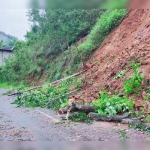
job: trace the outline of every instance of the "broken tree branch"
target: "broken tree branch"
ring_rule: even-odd
[[[31,88],[27,90],[22,91],[18,91],[11,94],[6,95],[9,96],[11,96],[21,94],[25,92],[30,92],[28,91],[34,90],[40,88],[42,88],[42,86],[37,86],[32,88]]]
[[[91,120],[100,121],[105,121],[112,122],[110,121],[119,122],[125,124],[135,125],[139,125],[144,127],[150,129],[150,123],[145,123],[140,120],[146,117],[144,116],[143,116],[136,118],[129,119],[131,118],[129,118],[132,113],[129,112],[128,114],[121,116],[111,116],[101,115],[97,113],[91,113],[88,115]]]
[[[97,113],[91,113],[93,112],[89,113],[89,115],[88,115],[91,120],[100,121],[109,121],[110,122],[111,121],[120,122],[124,119],[129,117],[131,114],[132,113],[125,114],[127,115],[119,116],[113,116],[101,115]]]
[[[55,82],[51,82],[51,84],[55,86],[62,82],[66,80],[80,75],[87,71],[88,70],[85,70],[81,71],[77,73],[62,79],[54,81]],[[8,96],[11,96],[21,94],[25,92],[28,92],[36,89],[41,88],[44,86],[42,85],[43,86],[38,86],[31,88],[27,90],[22,91],[18,91],[11,94],[6,95]]]
[[[88,70],[84,70],[82,71],[81,71],[77,73],[62,79],[54,81],[54,82],[51,83],[54,85],[60,83],[66,80],[80,75],[87,71]]]

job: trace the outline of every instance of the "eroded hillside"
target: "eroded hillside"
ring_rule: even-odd
[[[136,101],[138,106],[142,105],[141,100],[143,100],[146,94],[145,89],[149,86],[150,76],[150,19],[150,10],[140,10],[131,10],[127,16],[115,31],[113,31],[103,43],[101,47],[93,54],[87,65],[89,68],[84,76],[85,81],[80,95],[76,96],[78,100],[85,100],[86,102],[90,102],[98,98],[100,93],[105,90],[106,90],[114,94],[113,92],[122,93],[123,89],[123,83],[129,76],[133,75],[133,71],[130,64],[133,59],[136,63],[141,62],[140,73],[144,75],[144,81],[142,82],[142,86],[143,90],[140,92],[139,96],[135,95],[132,95]],[[125,72],[124,77],[116,79],[115,77],[119,74],[117,73],[127,69],[129,70]]]

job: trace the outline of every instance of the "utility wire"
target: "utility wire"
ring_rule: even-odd
[[[11,33],[12,34],[16,33],[26,28],[27,27],[29,26],[26,26],[16,31]]]

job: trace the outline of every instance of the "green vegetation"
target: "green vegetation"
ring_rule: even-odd
[[[58,86],[54,86],[50,84],[46,84],[41,88],[36,89],[31,91],[23,92],[23,94],[19,95],[18,96],[14,103],[18,105],[18,106],[22,106],[22,105],[26,107],[40,107],[51,108],[56,111],[57,110],[61,107],[65,107],[68,103],[67,103],[69,94],[68,96],[68,92],[73,90],[74,89],[79,88],[78,83],[78,79],[74,78],[75,79],[69,79],[65,81],[64,81],[60,84]],[[25,88],[26,87],[22,86],[18,88],[18,92],[19,91],[25,90]]]
[[[34,9],[28,12],[29,20],[32,22],[31,31],[26,34],[26,42],[18,41],[15,45],[15,55],[10,59],[6,60],[5,66],[1,68],[0,73],[0,82],[6,82],[11,83],[20,82],[23,84],[30,84],[31,80],[36,82],[36,81],[40,80],[43,82],[50,82],[59,79],[76,72],[79,67],[81,67],[82,62],[88,60],[92,53],[101,45],[104,40],[119,24],[125,16],[129,10],[123,9],[103,10],[99,9],[81,10],[75,10],[77,9],[69,10],[56,9],[54,10],[46,9],[41,11]],[[81,79],[77,78],[73,78],[63,82],[59,86],[54,86],[49,84],[45,84],[42,88],[31,91],[25,92],[21,95],[18,95],[17,99],[14,103],[20,106],[23,105],[27,107],[45,107],[50,108],[57,110],[61,107],[67,106],[68,102],[68,92],[75,89],[79,89],[83,83]],[[128,111],[133,110],[133,102],[126,97],[119,97],[118,95],[110,96],[105,92],[100,95],[99,99],[95,101],[90,105],[98,106],[97,112],[101,114],[114,115]],[[77,121],[88,121],[88,116],[84,113],[80,113],[76,116],[73,116],[72,120]],[[126,70],[119,73],[116,78],[122,78],[124,75]],[[21,87],[17,90],[24,90],[24,87]],[[92,79],[88,84],[93,84]],[[125,89],[129,85],[125,84]],[[80,38],[83,41],[79,42]],[[135,67],[133,64],[133,69]]]
[[[41,11],[34,9],[28,12],[29,19],[32,23],[31,31],[26,34],[27,42],[18,41],[15,45],[15,55],[10,59],[6,61],[6,64],[2,70],[1,80],[11,82],[22,81],[23,79],[26,83],[31,77],[35,81],[39,80],[43,75],[50,81],[59,79],[67,74],[70,74],[70,68],[73,72],[72,66],[75,62],[74,63],[74,58],[76,54],[74,54],[74,50],[71,45],[87,35],[91,29],[95,24],[97,20],[105,10],[96,9],[88,10],[75,10],[77,9],[70,10],[66,10],[58,9],[54,10],[48,9]],[[64,71],[68,70],[65,75]]]
[[[133,125],[135,124],[129,124],[128,126],[131,128],[135,129],[139,131],[145,131],[149,133],[150,133],[150,128],[143,125],[143,123],[136,123],[138,124]]]
[[[138,94],[139,91],[142,90],[141,84],[143,79],[143,76],[140,75],[139,70],[140,65],[139,63],[135,63],[133,60],[131,63],[132,70],[133,68],[134,76],[130,76],[123,84],[124,88],[126,94],[135,94],[133,93]]]
[[[18,105],[19,106],[24,105],[26,107],[40,107],[53,108],[54,110],[58,110],[56,109],[60,108],[61,104],[68,100],[67,93],[66,95],[66,90],[64,89],[60,91],[60,89],[56,88],[53,87],[49,85],[49,87],[47,88],[44,87],[44,88],[29,92],[25,92],[17,97],[17,99],[14,103]]]
[[[124,90],[125,94],[127,94],[128,95],[123,97],[121,96],[120,98],[118,91],[116,92],[115,90],[115,95],[109,97],[107,92],[105,92],[101,93],[99,98],[95,101],[93,101],[91,105],[93,106],[97,106],[98,108],[97,112],[100,114],[108,115],[112,116],[117,114],[119,113],[123,113],[127,111],[133,110],[134,103],[132,102],[134,101],[129,100],[127,96],[129,96],[129,94],[139,94],[139,93],[142,89],[142,82],[144,78],[143,77],[139,72],[140,68],[140,63],[135,63],[135,61],[132,61],[131,64],[132,69],[134,74],[135,75],[131,76],[123,82]],[[120,71],[115,77],[115,79],[122,78],[123,78],[124,74],[130,69],[125,69],[127,70]],[[149,92],[150,91],[148,86],[146,89],[147,96]],[[145,97],[148,99],[149,99],[149,97]],[[148,118],[149,120],[149,117]]]
[[[125,8],[126,8],[126,7],[129,2],[129,0],[118,0],[120,1],[116,0],[111,1],[113,0],[107,0],[102,6],[101,4],[101,8],[114,9],[118,8],[116,9]]]
[[[56,80],[73,73],[81,66],[82,62],[88,59],[96,48],[98,48],[104,40],[115,27],[118,26],[121,21],[124,17],[128,11],[125,9],[103,10],[92,9],[94,10],[43,10],[43,12],[39,12],[38,10],[32,10],[28,12],[29,19],[33,24],[30,31],[26,35],[27,42],[18,41],[15,45],[15,55],[10,59],[6,60],[6,65],[1,69],[0,73],[1,77],[0,80],[3,81],[13,82],[24,81],[24,84],[29,81],[29,79],[36,81],[40,79],[44,76],[45,78],[43,82]],[[24,92],[22,95],[18,95],[17,101],[13,102],[19,105],[19,106],[23,105],[27,107],[43,107],[52,108],[56,110],[67,105],[68,96],[67,94],[70,90],[75,89],[79,89],[82,85],[82,79],[71,79],[73,80],[68,80],[55,87],[51,85],[47,84],[43,88],[28,92]],[[122,98],[118,96],[108,97],[107,93],[102,93],[100,98],[96,101],[91,104],[99,107],[98,113],[113,115],[131,110],[133,106],[132,101],[129,101],[126,97]],[[87,115],[83,113],[73,117],[74,121],[78,120],[79,121],[87,120]],[[88,36],[80,43],[75,43],[86,36]],[[22,86],[19,90],[23,90]],[[92,84],[92,81],[89,83]]]
[[[101,17],[97,22],[95,26],[93,28],[87,39],[84,43],[79,46],[79,51],[80,49],[81,53],[85,59],[88,58],[93,51],[100,46],[100,45],[112,30],[118,25],[125,15],[126,15],[127,11],[126,9],[116,9],[114,10],[107,10]]]
[[[115,115],[119,113],[123,113],[127,111],[133,110],[134,103],[126,97],[120,97],[118,92],[114,95],[110,97],[109,97],[107,92],[102,92],[104,93],[101,93],[99,98],[95,101],[93,101],[91,105],[93,106],[97,106],[98,108],[97,112],[100,114],[107,114],[111,116]],[[139,94],[139,93],[142,89],[142,82],[144,78],[143,77],[139,72],[140,65],[139,63],[135,63],[135,61],[132,61],[131,64],[132,70],[133,68],[134,75],[130,77],[123,82],[124,90],[125,94],[129,95],[130,94]],[[115,79],[122,78],[123,78],[124,74],[129,70],[127,68],[126,70],[120,71],[115,77]],[[146,91],[148,94],[149,89],[148,87]]]
[[[26,36],[27,42],[17,42],[15,46],[15,55],[11,59],[7,60],[5,65],[0,72],[0,81],[9,82],[18,82],[23,81],[29,84],[30,79],[34,80],[35,82],[40,79],[44,76],[44,80],[51,81],[56,80],[73,73],[81,66],[82,62],[88,59],[94,50],[100,46],[103,41],[108,35],[121,21],[128,11],[124,9],[107,10],[99,10],[92,10],[44,10],[40,14],[38,10],[33,10],[29,12],[29,18],[33,25],[31,28],[31,32],[28,32]],[[87,35],[88,35],[86,39],[81,43],[72,44]]]
[[[0,48],[9,46],[13,46],[18,39],[16,37],[9,35],[5,34],[5,33],[0,31]]]
[[[123,113],[134,109],[133,108],[134,103],[126,97],[120,97],[117,95],[115,95],[111,97],[110,98],[106,92],[103,93],[101,93],[99,98],[95,101],[93,101],[91,105],[93,106],[97,106],[98,108],[97,112],[100,114],[109,115],[111,116],[115,115],[119,113]]]
[[[82,112],[77,112],[79,113],[74,114],[70,116],[69,115],[69,120],[76,122],[80,122],[91,123],[91,122],[89,118],[86,113]]]
[[[6,47],[5,46],[3,43],[3,39],[0,43],[0,48]]]
[[[146,118],[146,122],[150,122],[150,116],[149,114]]]
[[[15,86],[7,84],[8,83],[0,83],[0,88],[8,89],[13,88],[15,88]]]

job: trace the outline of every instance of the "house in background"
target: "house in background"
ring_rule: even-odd
[[[0,66],[3,66],[4,64],[4,60],[7,58],[12,56],[13,54],[13,47],[8,47],[4,48],[0,48]]]

